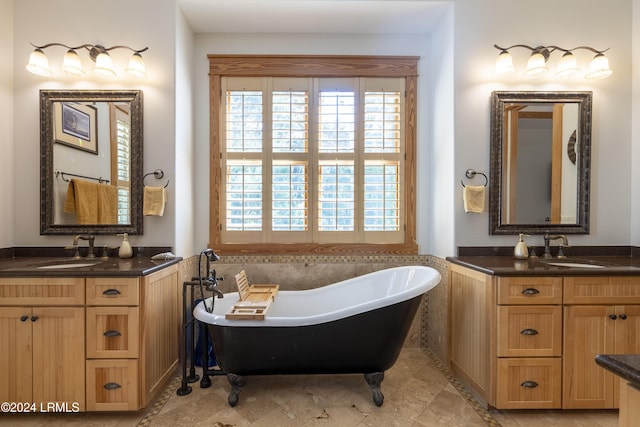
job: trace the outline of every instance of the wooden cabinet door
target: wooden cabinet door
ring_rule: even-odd
[[[564,345],[563,388],[563,409],[593,408],[614,408],[614,375],[595,364],[595,355],[605,353],[615,353],[615,333],[616,323],[615,306],[588,306],[565,306],[564,319],[565,326]]]
[[[616,317],[615,326],[615,349],[612,353],[619,354],[640,354],[640,306],[636,305],[629,305],[627,306],[615,306],[615,313]],[[614,407],[620,407],[619,403],[620,397],[619,393],[620,389],[619,383],[625,381],[620,379],[617,375],[614,375]]]
[[[32,336],[32,324],[31,320],[32,309],[27,307],[0,307],[0,402],[32,402],[32,354],[31,350]]]
[[[85,407],[85,351],[84,328],[85,323],[84,308],[80,307],[34,307],[32,319],[33,337],[33,401],[38,405],[42,402],[58,402],[68,404],[71,409],[74,404],[83,411]]]

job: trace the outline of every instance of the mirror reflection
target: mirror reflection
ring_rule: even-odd
[[[87,232],[101,234],[126,232],[132,234],[142,234],[141,208],[142,118],[142,95],[140,91],[41,91],[41,154],[43,163],[41,184],[41,234],[71,234]]]
[[[588,195],[591,92],[570,93],[510,92],[494,92],[492,96],[492,163],[491,167],[492,183],[490,190],[490,234],[541,233],[545,231],[567,233],[588,233]]]

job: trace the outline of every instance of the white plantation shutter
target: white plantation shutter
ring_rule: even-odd
[[[131,184],[131,162],[130,153],[131,131],[129,106],[125,104],[121,105],[116,105],[112,104],[110,108],[111,122],[112,147],[111,154],[115,160],[115,171],[112,165],[112,184],[116,186],[117,192],[117,224],[131,224],[131,206],[130,202]]]
[[[222,243],[394,243],[403,241],[403,185],[404,137],[403,132],[404,78],[270,78],[234,77],[222,79],[222,148],[223,194],[224,206],[221,210]]]

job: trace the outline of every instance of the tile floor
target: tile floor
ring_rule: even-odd
[[[176,391],[180,386],[180,378],[176,378],[154,404],[145,411],[122,414],[40,414],[0,415],[0,425],[21,426],[73,427],[80,426],[112,427],[139,426],[167,427],[196,426],[229,427],[258,426],[270,427],[333,426],[343,427],[388,426],[416,427],[431,426],[502,426],[506,427],[569,426],[616,427],[618,418],[617,411],[484,411],[450,374],[444,365],[428,351],[412,348],[403,350],[396,364],[387,373],[381,387],[385,397],[383,406],[377,407],[372,401],[371,392],[362,375],[268,376],[249,377],[247,385],[241,390],[239,404],[233,408],[226,403],[230,387],[224,376],[213,376],[211,388],[201,389],[198,382],[191,384],[192,392],[185,396],[177,396]]]

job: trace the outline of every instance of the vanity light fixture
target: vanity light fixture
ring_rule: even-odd
[[[115,49],[127,49],[133,52],[125,72],[134,78],[143,79],[147,78],[145,66],[141,53],[147,51],[148,47],[138,50],[126,46],[120,45],[110,47],[106,47],[99,45],[85,44],[73,47],[60,43],[51,43],[40,46],[30,44],[36,49],[31,53],[29,61],[25,68],[31,73],[43,76],[49,76],[52,74],[48,63],[48,59],[43,50],[53,46],[58,46],[65,47],[67,51],[63,59],[62,70],[67,74],[76,77],[80,77],[85,74],[80,57],[76,51],[83,49],[87,50],[91,59],[95,64],[93,71],[96,75],[106,78],[112,78],[116,76],[111,57],[108,52]]]
[[[500,51],[496,61],[495,74],[498,76],[504,76],[515,72],[515,68],[513,65],[513,60],[509,51],[515,48],[524,48],[530,50],[531,54],[527,62],[527,66],[524,72],[524,76],[529,77],[536,77],[548,72],[548,68],[547,64],[552,53],[555,51],[564,52],[557,67],[555,77],[577,77],[580,73],[576,58],[573,52],[579,50],[586,50],[596,53],[590,64],[589,69],[583,77],[587,79],[602,79],[608,77],[612,72],[609,66],[608,60],[604,54],[608,49],[598,50],[588,46],[580,46],[570,49],[568,49],[553,45],[532,47],[527,45],[519,44],[508,47],[501,47],[494,43],[494,47]]]

